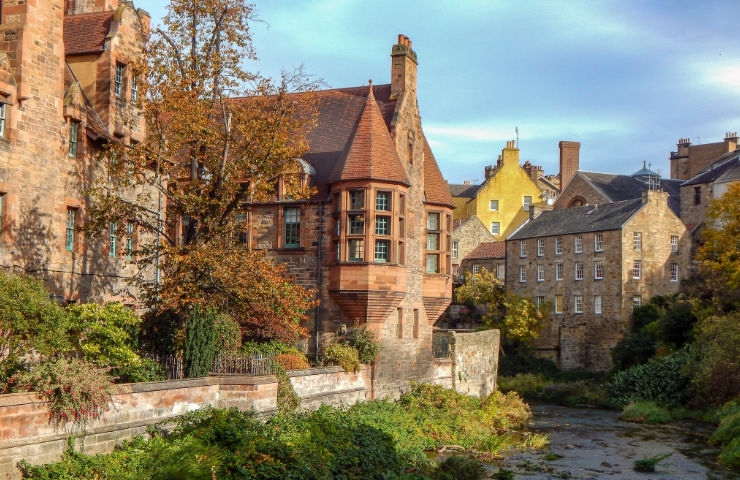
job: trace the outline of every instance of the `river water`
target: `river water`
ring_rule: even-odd
[[[532,406],[534,416],[529,426],[529,431],[548,434],[550,442],[549,446],[539,451],[515,452],[505,453],[501,466],[516,473],[515,478],[537,480],[570,478],[577,479],[592,479],[657,480],[672,479],[691,480],[740,479],[739,475],[724,468],[714,461],[719,451],[706,445],[712,427],[692,422],[685,422],[669,425],[645,425],[622,422],[618,418],[618,412],[590,409],[577,409],[554,406]],[[672,455],[657,465],[655,473],[640,473],[633,470],[633,461],[667,453]],[[546,454],[556,454],[563,457],[558,459],[545,460]],[[490,472],[498,472],[498,467],[491,466]]]

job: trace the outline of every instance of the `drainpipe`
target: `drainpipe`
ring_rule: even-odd
[[[319,218],[319,224],[318,241],[316,253],[317,261],[317,299],[320,300],[323,283],[323,238],[324,218],[323,203],[319,202],[318,210]],[[319,357],[319,346],[320,340],[319,336],[321,327],[321,315],[320,304],[315,309],[315,360],[318,361]]]

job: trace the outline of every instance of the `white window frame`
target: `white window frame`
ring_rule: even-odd
[[[535,297],[535,301],[536,309],[537,313],[540,313],[542,305],[544,305],[545,301],[545,297],[543,296],[537,296]]]
[[[519,268],[520,283],[526,283],[527,281],[527,277],[526,266],[522,265]]]
[[[497,279],[504,279],[504,274],[505,268],[503,264],[496,264],[495,269],[496,273],[495,274]]]
[[[574,313],[579,314],[585,313],[584,312],[584,307],[583,296],[577,295],[575,296],[574,297]]]
[[[491,199],[490,201],[489,199],[489,211],[496,212],[500,211],[499,210],[499,200],[495,199]]]
[[[5,137],[6,131],[7,118],[7,114],[6,103],[0,101],[0,137]]]
[[[676,263],[671,263],[669,269],[670,267],[670,272],[671,282],[678,282],[679,280],[679,265]]]
[[[555,254],[560,256],[563,252],[563,241],[562,237],[558,236],[555,240]]]
[[[594,313],[597,314],[601,314],[602,312],[602,299],[601,295],[595,295],[594,298]]]
[[[473,274],[477,274],[480,273],[481,267],[479,264],[474,264],[472,267],[472,272]]]
[[[641,307],[641,297],[642,296],[636,295],[632,297],[633,308],[636,308]]]
[[[642,249],[642,239],[641,232],[633,232],[633,250],[636,251],[641,251]]]
[[[574,252],[578,254],[583,252],[583,239],[582,235],[578,234],[580,235],[575,235],[574,240]]]
[[[492,235],[500,235],[500,222],[494,222],[492,221],[490,226],[490,230]]]
[[[634,260],[633,263],[633,267],[632,278],[635,279],[640,279],[641,277],[641,270],[642,272],[641,265],[641,260]]]
[[[599,280],[603,279],[603,261],[594,261],[594,278],[595,280]]]
[[[670,239],[671,245],[671,252],[674,253],[678,253],[679,249],[679,236],[677,235],[671,235]]]
[[[532,199],[533,197],[529,195],[525,195],[523,196],[522,209],[525,211],[529,211],[529,208],[532,204]]]
[[[537,267],[537,281],[542,283],[545,279],[545,270],[544,265],[538,264]]]
[[[544,256],[545,244],[545,243],[544,239],[537,239],[537,256],[542,257],[540,256]]]
[[[603,234],[600,232],[594,234],[594,250],[595,252],[599,252],[603,251]]]
[[[520,257],[522,258],[526,258],[527,256],[527,252],[526,241],[523,240],[519,242],[520,250]]]
[[[564,276],[564,265],[562,262],[559,262],[555,263],[555,280],[558,281],[562,281]]]
[[[451,254],[453,259],[457,259],[458,258],[459,250],[459,241],[454,240],[456,241],[452,241]]]
[[[561,295],[557,295],[555,296],[554,305],[554,313],[557,314],[562,314],[563,312],[563,298],[565,298]]]
[[[116,63],[114,69],[114,96],[117,98],[122,98],[123,82],[124,72],[125,66],[124,64]]]
[[[577,282],[584,279],[584,264],[581,262],[576,262],[574,265],[574,278]]]

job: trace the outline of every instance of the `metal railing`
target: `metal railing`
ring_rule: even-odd
[[[449,333],[445,332],[434,332],[433,335],[432,349],[434,358],[450,358],[451,354],[450,343],[450,337]]]
[[[220,354],[215,357],[210,368],[210,375],[218,376],[235,375],[251,376],[268,375],[276,373],[277,369],[274,357],[259,353],[247,354],[249,355],[233,354]],[[141,357],[152,359],[158,363],[164,368],[168,380],[177,380],[185,378],[184,365],[184,361],[182,357],[172,355],[142,354]]]

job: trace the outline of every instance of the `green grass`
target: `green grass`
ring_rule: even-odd
[[[499,389],[504,392],[516,392],[526,400],[531,402],[551,404],[573,407],[578,406],[592,406],[604,408],[614,408],[614,404],[608,400],[606,389],[599,376],[591,374],[590,376],[585,373],[579,372],[560,372],[556,378],[534,373],[520,373],[512,377],[503,376],[498,378]]]
[[[660,406],[654,402],[637,402],[625,406],[619,418],[624,421],[635,423],[664,424],[672,422],[673,418],[669,410]]]
[[[718,410],[719,425],[710,438],[710,442],[720,447],[721,451],[718,460],[723,464],[733,469],[740,470],[740,399],[728,403]]]

